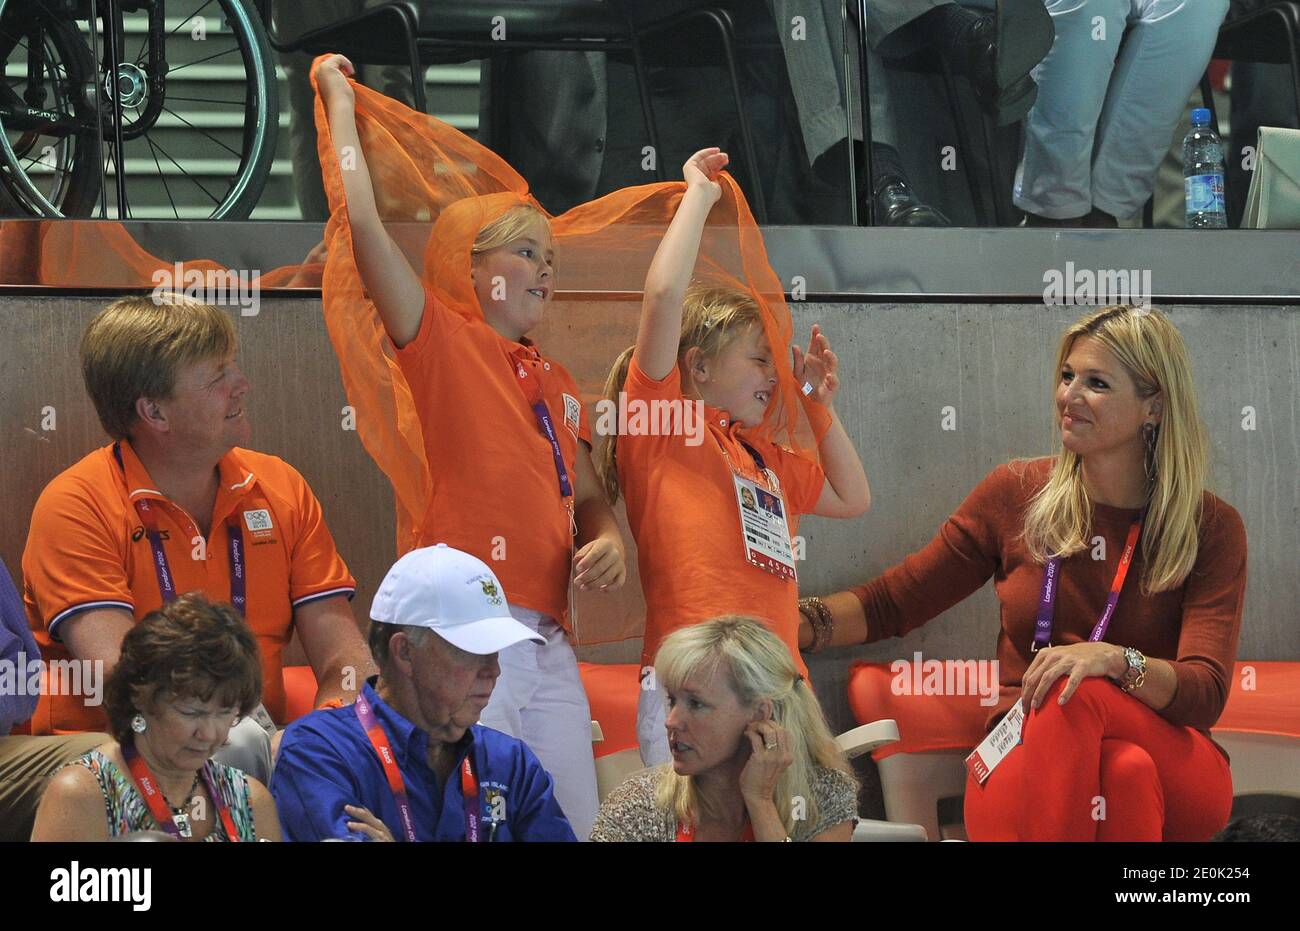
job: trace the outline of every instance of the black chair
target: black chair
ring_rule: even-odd
[[[1285,0],[1229,20],[1221,27],[1213,57],[1227,60],[1290,65],[1297,113],[1297,125],[1300,125],[1300,2]]]
[[[849,146],[850,156],[849,180],[850,184],[850,197],[853,204],[853,217],[857,225],[876,226],[876,209],[874,193],[870,93],[870,85],[868,69],[868,43],[866,35],[866,0],[858,0],[854,8],[857,24],[858,46],[857,51],[860,75],[860,98],[859,103],[863,136],[864,169],[866,173],[867,205],[866,217],[857,215],[856,179],[857,171],[856,159],[851,141]],[[845,20],[847,21],[850,0],[845,0]],[[852,103],[846,99],[846,106]]]
[[[996,130],[989,116],[981,112],[979,122],[980,140],[987,166],[982,178],[977,176],[972,157],[975,147],[973,136],[965,117],[956,79],[946,58],[940,52],[925,50],[906,62],[894,62],[894,67],[925,74],[937,72],[943,80],[944,92],[956,134],[957,148],[978,223],[982,226],[1011,225],[1011,217],[1003,209],[998,194],[1002,170],[997,154]],[[865,28],[867,0],[857,0],[853,7],[858,23],[858,52],[861,81],[861,98],[860,102],[864,140],[864,165],[869,193],[873,191],[871,144],[869,81],[867,65],[867,42]],[[876,206],[874,196],[868,196],[866,217],[858,216],[859,225],[876,226]],[[851,176],[855,176],[857,169],[855,164],[851,169]]]
[[[409,66],[416,109],[428,111],[423,76],[428,65],[466,62],[513,51],[536,50],[630,52],[648,137],[656,153],[662,152],[648,89],[644,41],[695,19],[711,25],[718,35],[737,110],[739,134],[751,184],[750,201],[757,221],[765,224],[766,213],[752,131],[742,97],[736,57],[735,29],[731,14],[721,6],[704,4],[664,16],[639,12],[634,23],[619,0],[420,0],[389,3],[290,39],[271,34],[271,45],[280,52],[341,53],[358,63]],[[656,178],[665,180],[660,158],[656,158]]]

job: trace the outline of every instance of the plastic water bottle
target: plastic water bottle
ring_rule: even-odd
[[[1227,227],[1224,187],[1224,160],[1222,143],[1211,123],[1211,114],[1209,108],[1195,108],[1192,112],[1192,127],[1183,142],[1182,151],[1185,186],[1185,226],[1192,229],[1221,229]]]

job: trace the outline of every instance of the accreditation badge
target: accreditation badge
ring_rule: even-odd
[[[746,557],[751,564],[785,579],[797,580],[795,561],[785,514],[783,498],[779,489],[772,491],[737,473],[733,473]]]
[[[1018,699],[999,723],[966,759],[965,764],[970,774],[982,785],[993,771],[1014,747],[1020,743],[1025,718],[1022,703]]]

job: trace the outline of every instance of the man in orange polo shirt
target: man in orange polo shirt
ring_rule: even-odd
[[[271,721],[286,723],[281,653],[296,628],[319,683],[316,704],[349,703],[373,668],[348,603],[356,585],[336,550],[318,502],[300,473],[278,458],[242,448],[251,432],[242,404],[250,386],[235,361],[237,345],[233,325],[225,313],[188,297],[142,297],[120,299],[96,316],[82,337],[82,373],[103,427],[116,442],[96,450],[49,482],[35,505],[23,560],[24,598],[29,620],[46,661],[73,659],[101,663],[103,676],[116,664],[121,639],[139,618],[182,592],[197,590],[240,609],[259,641],[264,678],[263,703]],[[43,694],[31,727],[34,734],[104,730],[104,715],[88,696]],[[269,769],[269,720],[262,714],[260,728],[252,718],[232,731],[232,764]]]

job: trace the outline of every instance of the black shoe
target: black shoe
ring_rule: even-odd
[[[950,221],[937,209],[920,201],[904,179],[896,175],[886,175],[878,180],[875,196],[877,225],[907,227],[945,227],[951,225]]]
[[[1055,37],[1054,25],[1041,0],[998,0],[996,14],[985,15],[971,30],[972,56],[971,79],[982,107],[994,117],[997,125],[1007,125],[1023,119],[1036,100],[1037,88],[1029,73],[1049,52]]]
[[[1084,225],[1090,228],[1109,229],[1119,229],[1118,218],[1095,207],[1084,218]]]

